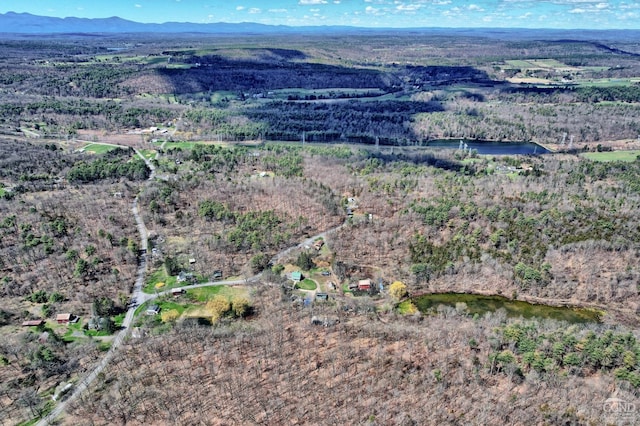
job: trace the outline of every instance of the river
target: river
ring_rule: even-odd
[[[457,139],[453,140],[437,140],[429,141],[426,146],[430,148],[443,149],[460,149],[475,150],[478,154],[485,155],[530,155],[545,154],[550,152],[545,148],[537,144],[530,142],[508,142],[486,141]]]

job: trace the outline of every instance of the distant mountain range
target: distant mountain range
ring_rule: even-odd
[[[63,18],[42,16],[23,13],[8,12],[0,15],[0,38],[13,34],[106,34],[129,33],[196,33],[219,34],[262,34],[297,33],[387,33],[392,31],[396,33],[422,33],[496,38],[529,39],[607,40],[640,41],[640,30],[573,30],[539,29],[487,28],[372,28],[341,26],[312,26],[296,27],[277,25],[267,25],[255,23],[206,23],[208,24],[169,22],[160,24],[135,22],[116,17],[92,19],[71,17]]]

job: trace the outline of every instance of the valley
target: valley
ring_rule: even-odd
[[[601,42],[545,38],[391,33],[385,31],[368,34],[166,35],[122,34],[9,37],[0,39],[0,379],[0,423],[8,424],[632,424],[636,418],[607,409],[612,397],[640,407],[640,266],[640,85],[639,40],[621,37]],[[475,302],[509,304],[478,309]],[[558,318],[562,308],[578,316]]]

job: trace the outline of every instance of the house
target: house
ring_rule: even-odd
[[[66,324],[70,323],[77,322],[78,318],[73,315],[74,314],[68,313],[65,313],[61,314],[57,314],[56,318],[56,322],[59,324]]]
[[[159,305],[155,304],[154,304],[152,305],[151,305],[147,308],[146,313],[148,315],[155,315],[159,314],[160,310],[160,309]]]
[[[325,301],[329,299],[329,297],[327,293],[317,293],[316,296],[316,300],[320,300]]]
[[[317,239],[313,244],[314,249],[318,251],[322,248],[324,244],[324,240],[320,239]]]
[[[187,292],[186,291],[184,288],[174,288],[171,290],[171,294],[175,297],[177,297]]]
[[[301,272],[299,271],[295,271],[291,273],[291,279],[296,282],[300,282],[301,281],[303,277]]]
[[[36,320],[29,320],[22,322],[21,326],[39,326],[44,324],[45,322],[44,320],[40,319]]]
[[[212,275],[212,278],[215,279],[221,279],[223,278],[223,274],[222,270],[215,270]]]
[[[361,291],[367,291],[371,289],[371,281],[370,279],[366,279],[364,280],[359,280],[358,283],[357,289]]]
[[[179,273],[179,274],[177,277],[177,282],[182,282],[189,281],[193,280],[193,274],[191,273],[187,273],[183,271]]]

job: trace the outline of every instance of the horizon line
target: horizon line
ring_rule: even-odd
[[[521,27],[499,26],[452,26],[448,27],[428,26],[417,27],[401,26],[390,26],[386,27],[378,26],[364,26],[339,24],[305,25],[271,24],[249,21],[227,21],[205,22],[181,21],[145,22],[132,20],[115,15],[106,17],[98,17],[90,18],[86,17],[70,16],[61,17],[46,15],[40,15],[27,12],[8,11],[0,14],[0,16],[12,14],[17,15],[25,15],[37,17],[61,20],[74,19],[81,20],[94,21],[116,19],[126,22],[141,25],[190,25],[205,26],[225,24],[230,25],[237,25],[248,24],[267,27],[278,28],[302,29],[307,28],[338,28],[364,30],[411,30],[415,31],[426,30],[503,30],[536,31],[593,31],[597,32],[618,31],[640,31],[640,28],[600,28],[578,27],[567,28],[557,27]],[[0,30],[0,33],[7,33],[7,32]]]

